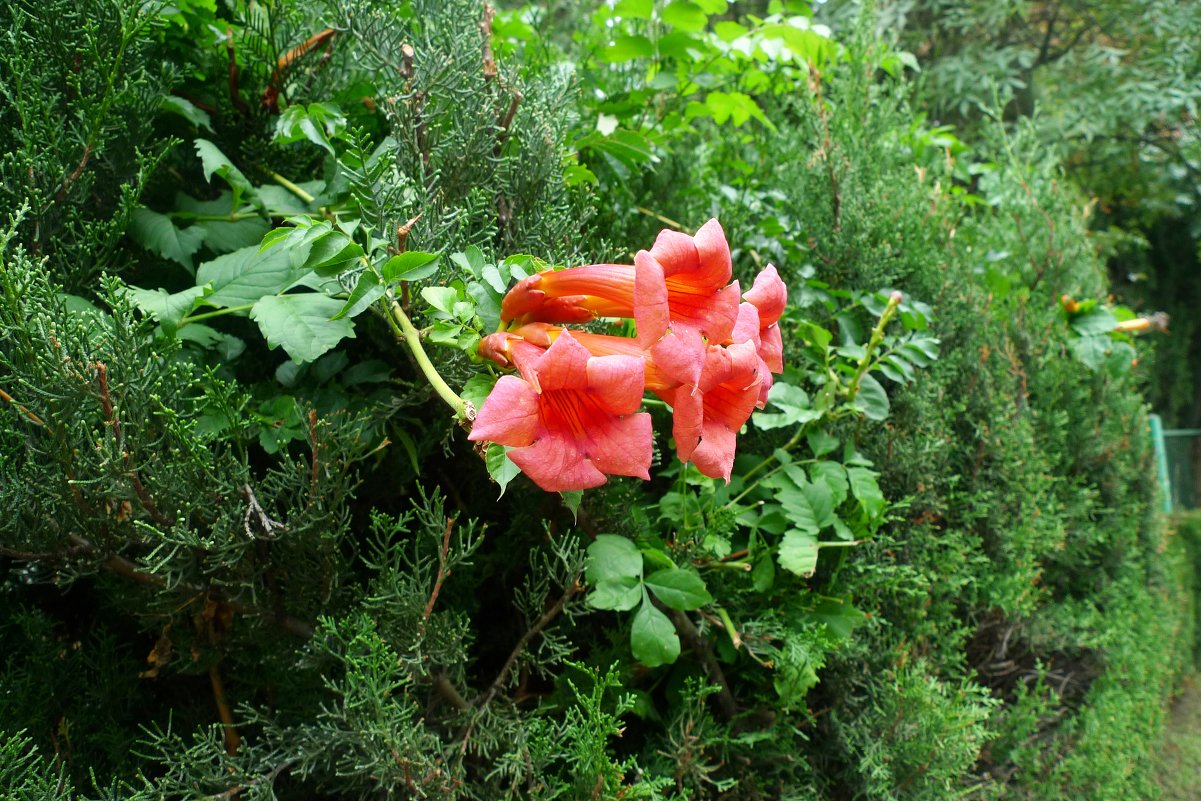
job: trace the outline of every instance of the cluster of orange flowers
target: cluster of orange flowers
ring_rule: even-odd
[[[778,323],[787,301],[787,290],[773,265],[761,271],[745,294],[733,280],[730,250],[721,225],[714,218],[693,236],[662,230],[651,249],[637,252],[633,265],[599,264],[539,273],[522,280],[509,291],[502,304],[502,331],[483,338],[479,352],[503,366],[515,368],[519,374],[502,376],[477,415],[470,438],[512,446],[508,456],[545,491],[564,491],[596,487],[611,474],[649,478],[653,438],[650,414],[637,411],[647,390],[671,406],[677,455],[711,477],[730,480],[737,434],[755,408],[763,408],[775,374],[783,371],[782,340]],[[637,333],[634,338],[602,335],[562,326],[602,318],[633,318]]]

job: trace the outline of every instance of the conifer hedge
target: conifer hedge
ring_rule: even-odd
[[[1174,681],[1194,662],[1196,556],[1162,515],[1144,402],[1131,363],[1148,345],[1115,329],[1130,313],[1107,300],[1106,249],[1091,230],[1091,208],[1031,123],[986,125],[968,142],[915,107],[910,56],[877,37],[870,14],[835,32],[812,21],[803,3],[650,2],[499,8],[472,0],[153,4],[95,0],[1,9],[0,132],[0,509],[0,798],[1038,799],[1156,797],[1150,764]],[[470,422],[502,370],[478,357],[478,343],[506,320],[501,304],[512,284],[552,266],[631,262],[665,229],[689,233],[717,217],[744,288],[771,262],[790,290],[782,320],[785,370],[741,433],[729,483],[678,462],[667,401],[645,401],[657,432],[649,481],[621,477],[582,492],[547,493],[519,473],[501,445],[469,442]],[[632,326],[595,319],[591,331],[630,337]]]

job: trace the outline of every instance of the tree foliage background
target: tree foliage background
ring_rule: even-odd
[[[1027,799],[1156,797],[1149,764],[1174,682],[1194,661],[1196,544],[1164,519],[1147,429],[1147,399],[1174,423],[1197,423],[1192,301],[1197,250],[1197,10],[1189,3],[831,3],[632,0],[493,6],[473,0],[88,2],[12,3],[0,10],[0,206],[0,575],[0,796],[19,798],[356,798]],[[723,222],[741,279],[774,262],[790,288],[783,380],[745,430],[729,485],[680,466],[663,436],[650,483],[620,478],[582,495],[542,493],[494,449],[478,452],[430,382],[424,355],[453,392],[478,406],[496,375],[473,354],[509,281],[545,266],[627,261],[666,227],[692,232],[714,215]],[[1173,313],[1171,337],[1134,339],[1115,324],[1158,308]]]

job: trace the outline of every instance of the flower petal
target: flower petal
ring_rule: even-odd
[[[540,487],[547,491],[565,491],[586,489],[598,486],[606,482],[606,476],[585,458],[576,441],[553,436],[543,436],[528,447],[518,448],[508,452],[508,457]]]
[[[585,389],[588,385],[587,365],[591,355],[588,350],[576,341],[565,329],[538,360],[532,366],[532,370],[537,376],[539,385],[542,391],[570,389]]]
[[[541,427],[538,404],[538,395],[529,383],[515,376],[507,375],[500,378],[478,413],[468,438],[473,441],[485,440],[511,446],[526,446],[532,443]]]
[[[588,456],[595,467],[605,474],[629,476],[649,480],[649,469],[653,455],[653,436],[651,416],[647,413],[640,413],[614,419],[594,434],[588,446]]]
[[[645,348],[659,339],[667,331],[671,321],[671,309],[669,305],[667,288],[662,265],[647,251],[639,251],[635,257],[635,269],[633,315],[636,323],[638,343]]]
[[[705,223],[697,232],[694,238],[695,246],[698,255],[699,265],[696,278],[700,282],[721,286],[729,282],[732,272],[732,264],[729,246],[720,223],[714,218]]]
[[[641,405],[645,382],[645,360],[639,357],[620,355],[592,357],[586,363],[587,387],[603,405],[617,415],[632,415]]]
[[[761,330],[761,338],[758,350],[759,355],[772,373],[782,373],[784,368],[783,363],[783,347],[781,330],[777,323]]]
[[[658,236],[650,252],[663,268],[666,277],[679,273],[693,273],[700,267],[696,243],[692,237],[680,232],[664,229]]]
[[[774,265],[770,264],[757,275],[751,288],[743,296],[745,300],[755,305],[759,311],[761,325],[765,328],[777,322],[783,313],[788,297],[787,287],[780,278]]]

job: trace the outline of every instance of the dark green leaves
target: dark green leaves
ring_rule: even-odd
[[[664,606],[679,611],[695,610],[713,601],[700,575],[674,565],[662,551],[652,548],[641,550],[627,538],[612,535],[599,535],[589,548],[585,571],[586,579],[592,589],[588,596],[588,604],[594,608],[628,612],[638,606],[631,626],[631,648],[635,658],[651,667],[673,662],[679,656],[680,644],[671,620],[653,603],[650,593]],[[644,560],[666,565],[644,577]]]
[[[313,361],[337,344],[341,339],[354,336],[353,326],[349,318],[331,319],[341,310],[343,302],[317,293],[304,293],[262,297],[251,309],[250,315],[258,324],[271,347],[282,347],[295,362]]]

